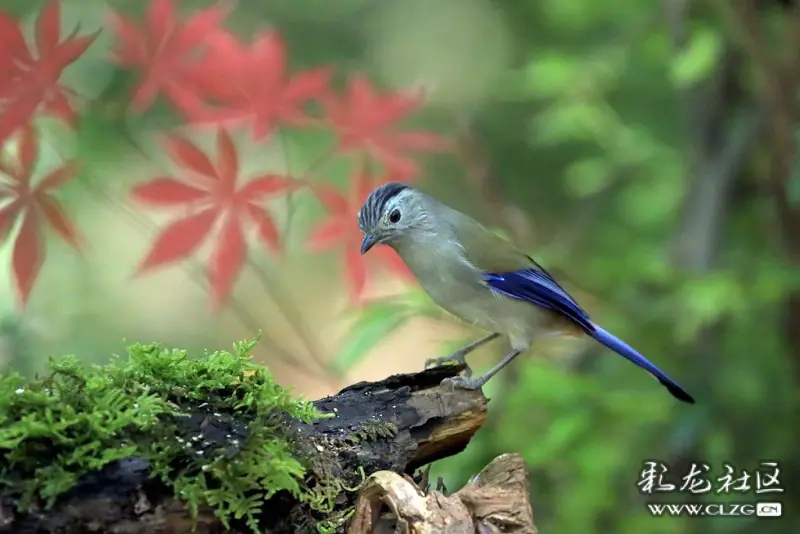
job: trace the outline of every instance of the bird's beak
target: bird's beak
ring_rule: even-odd
[[[368,252],[378,241],[373,235],[366,234],[363,239],[360,250],[362,255]]]

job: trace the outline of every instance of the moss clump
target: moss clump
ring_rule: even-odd
[[[50,361],[48,375],[30,381],[17,374],[0,377],[0,494],[4,501],[16,502],[21,512],[32,507],[51,507],[60,496],[72,488],[81,477],[123,458],[142,457],[150,461],[150,474],[174,489],[176,497],[184,501],[196,516],[201,506],[210,506],[227,527],[232,518],[243,520],[257,532],[257,516],[264,501],[278,492],[287,492],[313,510],[329,507],[331,488],[318,482],[312,489],[305,484],[306,464],[294,445],[290,420],[308,423],[323,416],[309,402],[292,398],[288,391],[277,385],[264,367],[254,364],[249,355],[256,341],[236,343],[234,353],[216,352],[191,360],[184,351],[166,349],[156,345],[135,345],[128,348],[128,358],[115,357],[108,365],[87,367],[71,355]]]
[[[369,441],[381,438],[394,438],[397,434],[397,428],[393,423],[389,422],[374,420],[366,420],[347,438],[347,442],[354,444],[364,441]]]

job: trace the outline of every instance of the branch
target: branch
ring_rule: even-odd
[[[779,66],[770,53],[765,38],[761,24],[761,18],[753,0],[712,0],[713,4],[724,20],[726,26],[734,41],[745,53],[749,58],[758,77],[758,81],[765,91],[765,97],[770,107],[778,107],[781,99],[781,89],[778,83],[778,72]]]
[[[722,146],[706,154],[697,162],[683,208],[683,212],[675,235],[674,250],[674,263],[681,268],[703,273],[710,269],[717,249],[717,242],[723,228],[726,215],[728,197],[735,179],[747,159],[752,153],[762,131],[765,120],[765,113],[760,107],[739,112],[727,126],[728,134]]]
[[[800,118],[800,108],[796,96],[800,83],[800,9],[796,2],[784,11],[785,23],[780,42],[782,49],[780,54],[771,54],[762,24],[761,16],[752,0],[725,1],[714,0],[715,5],[724,18],[735,40],[747,55],[758,76],[763,92],[761,96],[768,108],[769,141],[767,145],[769,158],[769,177],[780,225],[780,231],[789,257],[794,261],[800,261],[800,240],[795,229],[800,225],[800,211],[791,205],[787,191],[789,181],[792,177],[797,163],[796,123]]]
[[[451,366],[410,374],[396,375],[377,382],[362,382],[349,386],[335,395],[313,402],[319,410],[337,415],[308,424],[291,420],[286,422],[297,437],[297,445],[314,459],[308,473],[312,479],[336,478],[344,490],[337,497],[331,517],[352,508],[357,495],[345,490],[363,482],[363,477],[388,470],[401,476],[438,459],[456,454],[464,449],[487,418],[487,400],[480,391],[469,391],[441,385],[442,380],[461,371],[463,367]],[[85,477],[50,509],[31,509],[16,513],[13,503],[3,500],[0,509],[0,533],[77,534],[86,532],[140,534],[156,532],[166,534],[190,532],[194,524],[196,534],[251,533],[247,526],[235,524],[226,529],[209,509],[199,509],[196,519],[165,485],[150,476],[148,462],[142,458],[127,458]],[[306,504],[295,501],[291,496],[278,494],[264,503],[259,516],[259,528],[273,534],[308,534],[315,531],[315,523],[324,518],[311,516]],[[226,421],[199,408],[186,419],[186,425],[195,429],[187,435],[198,435],[230,445],[239,436],[246,438],[246,424],[233,418]],[[43,463],[47,463],[48,448],[42,446]]]

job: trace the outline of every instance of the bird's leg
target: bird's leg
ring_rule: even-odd
[[[432,367],[441,365],[448,362],[454,362],[461,363],[467,366],[465,373],[467,377],[471,376],[472,372],[465,359],[468,354],[483,345],[497,338],[501,334],[497,333],[492,333],[481,338],[474,342],[469,344],[447,356],[429,359],[425,363],[425,369]]]
[[[474,390],[479,389],[487,382],[498,372],[524,351],[513,349],[504,358],[484,374],[475,378],[455,376],[443,380],[442,384],[448,383],[463,389]]]

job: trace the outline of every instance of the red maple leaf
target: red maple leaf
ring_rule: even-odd
[[[417,131],[396,131],[397,122],[418,109],[422,102],[421,97],[398,93],[378,93],[369,80],[360,76],[356,76],[351,79],[344,97],[327,97],[324,102],[328,122],[337,131],[339,138],[337,149],[341,152],[362,151],[381,161],[389,173],[409,177],[416,175],[418,170],[416,164],[403,152],[408,151],[440,151],[450,148],[450,143],[438,135]]]
[[[60,237],[74,248],[80,249],[80,240],[76,231],[59,204],[50,194],[53,190],[75,175],[76,165],[72,163],[67,163],[49,173],[36,184],[32,185],[31,180],[38,154],[38,149],[35,130],[27,123],[20,130],[17,161],[13,163],[4,158],[0,158],[0,176],[4,177],[0,185],[0,240],[5,241],[17,220],[21,219],[21,226],[13,246],[12,261],[15,283],[22,305],[26,304],[32,288],[39,274],[45,255],[42,243],[43,226],[50,226]]]
[[[218,32],[212,37],[213,46],[203,62],[192,70],[194,83],[208,96],[216,102],[217,106],[198,110],[189,116],[189,120],[199,123],[212,122],[241,123],[251,120],[253,139],[260,140],[269,135],[276,126],[281,123],[297,126],[305,125],[309,120],[302,107],[308,101],[321,98],[326,94],[331,72],[328,68],[311,69],[291,74],[287,72],[287,53],[284,41],[277,32],[272,31],[258,36],[248,48],[228,32]]]
[[[74,95],[73,91],[59,83],[62,71],[81,56],[96,38],[97,34],[78,36],[75,32],[61,42],[60,33],[60,1],[50,0],[36,19],[35,34],[36,54],[28,47],[18,22],[6,14],[0,12],[0,106],[0,144],[17,130],[28,122],[41,105],[45,113],[59,118],[71,125],[75,122],[75,112],[67,95]]]
[[[237,184],[239,165],[236,147],[226,131],[218,130],[216,141],[216,162],[212,162],[210,158],[194,144],[182,137],[172,136],[167,139],[167,148],[172,160],[188,172],[179,179],[169,176],[156,178],[132,189],[132,197],[137,201],[159,207],[179,207],[187,210],[187,214],[175,220],[162,229],[137,271],[140,274],[157,267],[176,262],[193,254],[214,231],[215,226],[221,226],[216,233],[216,243],[210,262],[208,275],[213,309],[221,306],[229,294],[246,258],[245,223],[255,226],[259,240],[273,251],[279,248],[279,234],[271,215],[260,203],[276,194],[298,186],[298,182],[287,177],[270,174],[260,175],[241,185]]]
[[[202,62],[209,49],[209,37],[221,31],[220,24],[228,12],[220,5],[199,10],[185,21],[177,21],[173,0],[153,0],[148,8],[145,25],[140,27],[130,18],[117,14],[112,16],[112,24],[119,41],[114,54],[115,61],[124,66],[134,67],[143,71],[144,77],[135,90],[132,103],[133,109],[141,111],[150,106],[161,91],[177,109],[190,116],[205,105],[193,82],[192,69]]]
[[[313,230],[307,241],[308,248],[313,252],[323,252],[340,245],[344,245],[344,259],[346,272],[350,285],[351,295],[356,303],[362,299],[367,279],[367,262],[373,257],[390,270],[406,279],[413,279],[413,275],[399,257],[390,247],[383,245],[376,246],[368,256],[361,256],[360,249],[362,235],[357,223],[357,213],[374,187],[393,179],[374,180],[368,165],[361,165],[352,179],[352,189],[347,195],[326,184],[313,184],[312,188],[326,209],[328,217]]]

